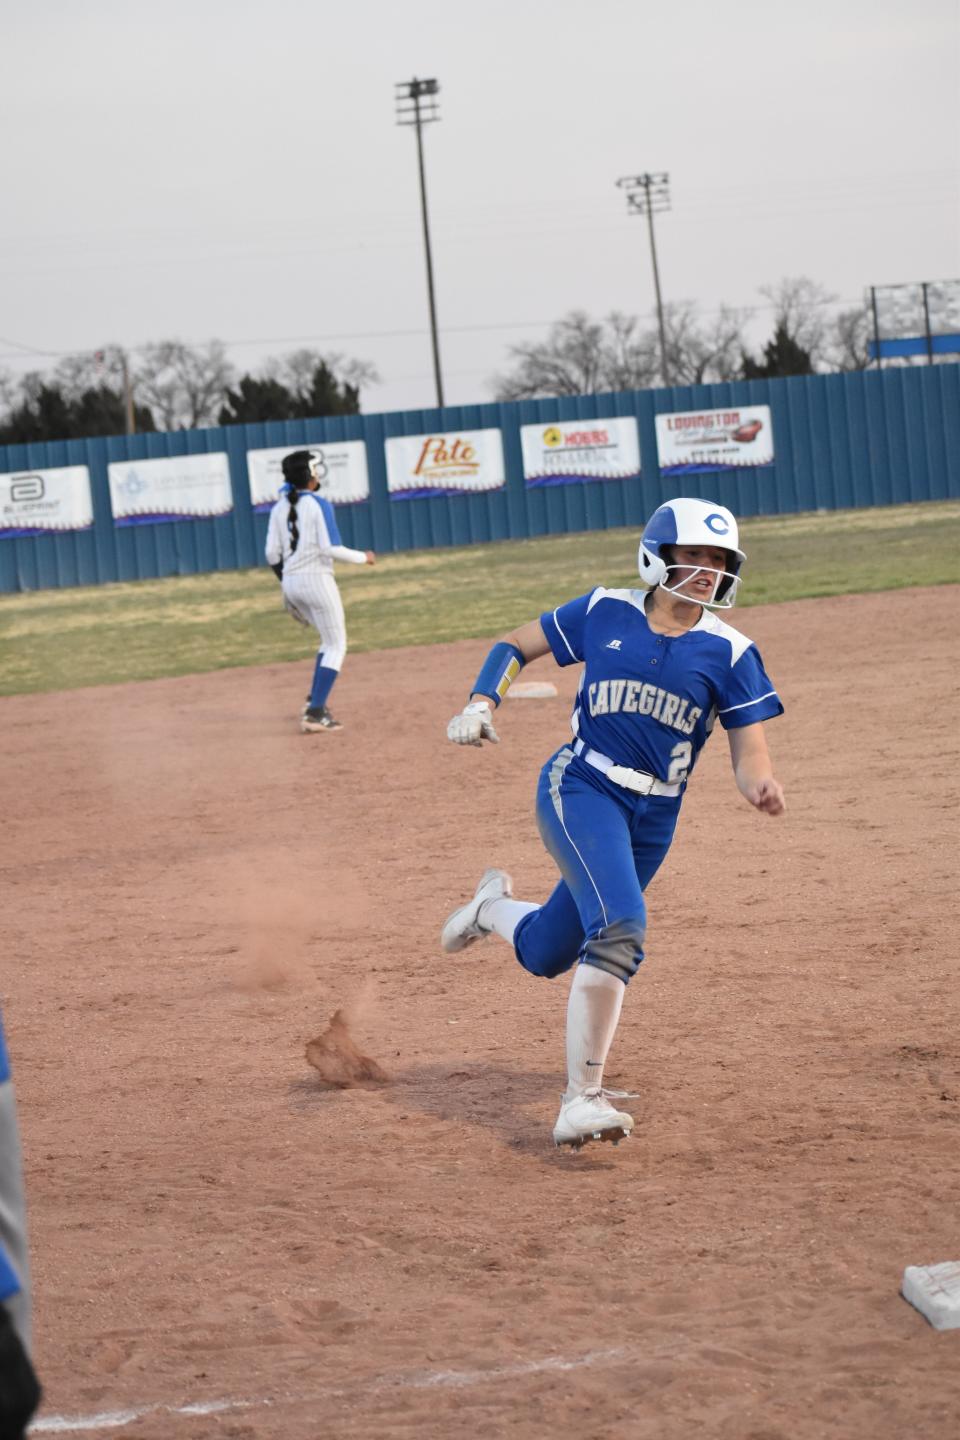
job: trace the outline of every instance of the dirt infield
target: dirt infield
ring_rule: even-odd
[[[296,724],[309,666],[295,664],[5,701],[3,898],[7,949],[2,992],[26,1155],[39,1367],[47,1392],[40,1428],[158,1440],[576,1436],[578,1440],[814,1440],[899,1440],[955,1434],[960,1393],[960,1332],[938,1334],[897,1295],[903,1266],[959,1259],[960,1039],[957,964],[958,741],[956,711],[960,586],[756,608],[738,621],[758,642],[789,708],[768,730],[790,808],[782,822],[756,815],[735,793],[722,734],[712,739],[693,781],[671,857],[651,887],[649,957],[629,991],[607,1081],[641,1093],[630,1143],[561,1154],[549,1142],[560,1089],[566,984],[530,978],[496,939],[455,958],[438,954],[438,925],[489,862],[509,868],[521,898],[544,897],[554,878],[531,814],[538,765],[563,738],[576,674],[539,661],[528,674],[557,681],[558,699],[506,703],[499,748],[456,750],[442,733],[486,647],[478,642],[350,657],[335,701],[343,732],[301,738]],[[388,1075],[344,1090],[323,1081],[304,1053],[342,1006],[350,1039]]]

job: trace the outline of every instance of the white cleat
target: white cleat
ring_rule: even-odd
[[[492,932],[479,923],[478,916],[482,905],[489,900],[512,896],[512,881],[508,873],[492,868],[486,870],[481,877],[474,895],[470,901],[454,910],[448,917],[441,932],[441,948],[448,953],[454,953],[462,950]]]
[[[635,1122],[628,1113],[616,1110],[609,1102],[608,1095],[617,1098],[632,1098],[628,1092],[605,1091],[598,1087],[591,1087],[570,1099],[562,1100],[559,1116],[553,1130],[553,1138],[556,1146],[568,1145],[578,1149],[591,1140],[612,1142],[616,1144],[630,1136]]]

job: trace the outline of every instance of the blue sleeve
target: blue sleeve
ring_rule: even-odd
[[[570,601],[553,611],[544,613],[540,618],[541,625],[556,662],[562,667],[584,661],[584,641],[586,621],[591,599],[596,592],[592,591],[587,594]]]
[[[10,1299],[20,1291],[21,1287],[18,1274],[1,1241],[0,1244],[0,1302]],[[0,1016],[0,1084],[5,1084],[10,1078],[10,1070],[3,1029],[2,1018]],[[8,1163],[9,1158],[5,1153],[3,1159],[4,1163]]]
[[[21,1291],[21,1282],[14,1266],[1,1242],[0,1245],[0,1302],[11,1299]]]
[[[330,544],[339,546],[343,544],[338,527],[333,506],[329,500],[318,495],[313,495],[321,509],[328,532]]]
[[[773,718],[783,713],[784,707],[765,670],[758,649],[752,643],[732,666],[718,704],[718,716],[724,729],[730,730]]]

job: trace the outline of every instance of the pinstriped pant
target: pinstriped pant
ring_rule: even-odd
[[[0,1240],[21,1281],[21,1292],[4,1301],[26,1350],[30,1352],[30,1303],[26,1245],[22,1175],[13,1083],[7,1080],[0,1083]]]
[[[282,582],[283,593],[311,623],[320,635],[324,667],[337,671],[341,669],[347,647],[347,639],[344,610],[338,588],[332,571],[305,570],[283,575]]]

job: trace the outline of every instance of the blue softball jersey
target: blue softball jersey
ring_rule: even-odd
[[[597,588],[541,616],[542,628],[558,665],[585,664],[571,720],[573,732],[588,746],[618,763],[670,782],[686,779],[718,718],[725,730],[742,727],[783,714],[783,707],[752,641],[705,609],[695,627],[678,636],[665,636],[651,629],[644,612],[648,591]]]

